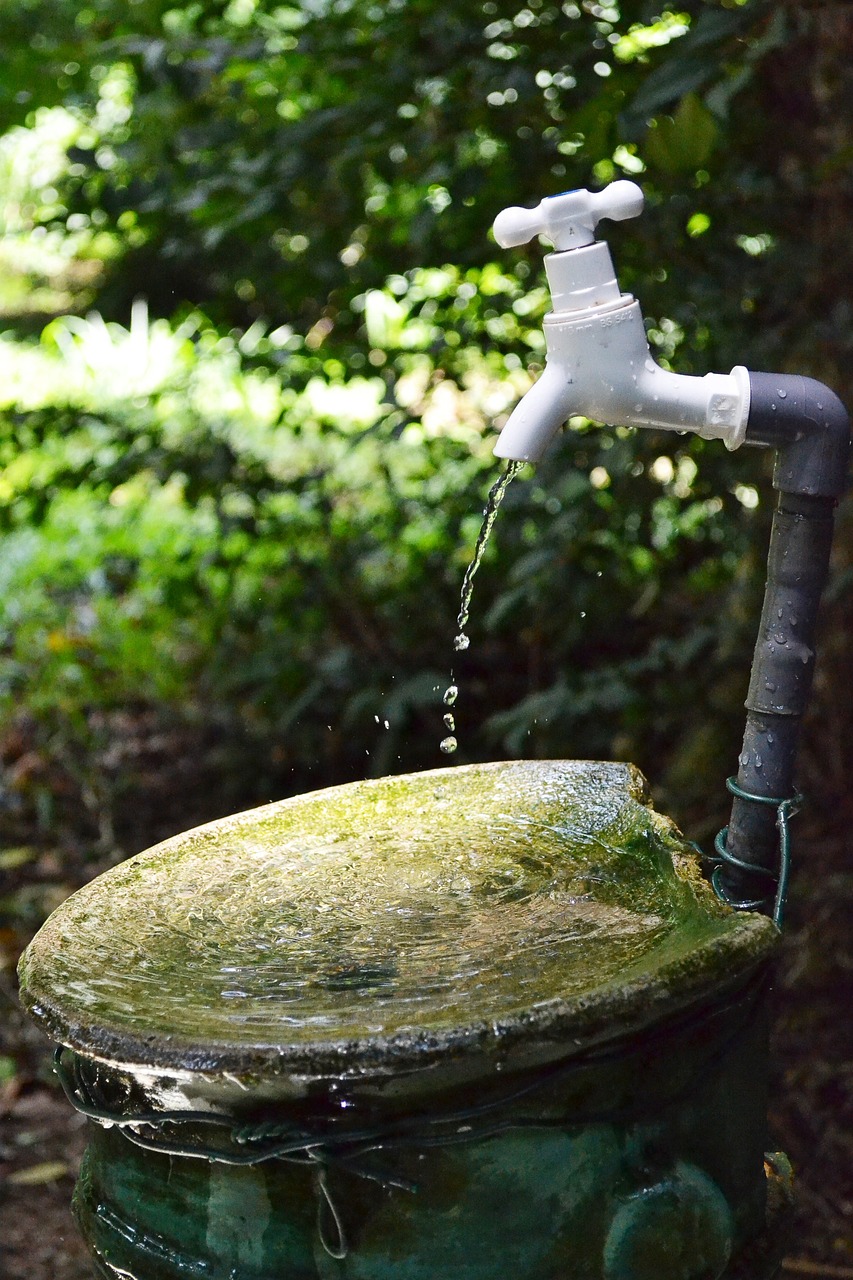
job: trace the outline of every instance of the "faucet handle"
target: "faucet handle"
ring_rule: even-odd
[[[644,195],[639,185],[627,180],[617,180],[598,192],[579,189],[544,198],[535,208],[510,207],[500,212],[493,225],[493,233],[498,244],[505,248],[522,245],[539,233],[551,240],[556,251],[561,251],[585,246],[594,243],[597,223],[604,218],[621,221],[639,215],[644,206]]]

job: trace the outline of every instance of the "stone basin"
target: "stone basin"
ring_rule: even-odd
[[[695,853],[670,821],[650,808],[643,775],[627,764],[553,761],[474,765],[346,785],[278,802],[185,832],[121,864],[76,893],[53,914],[23,958],[21,976],[25,1006],[53,1039],[106,1060],[196,1071],[320,1074],[418,1067],[446,1055],[491,1054],[557,1037],[581,1044],[620,1032],[737,980],[772,951],[777,933],[763,917],[728,912],[698,874]]]
[[[718,1280],[735,1252],[760,1232],[764,1222],[765,984],[778,933],[766,917],[729,911],[701,878],[696,850],[650,805],[643,776],[631,765],[572,761],[529,761],[466,766],[350,784],[274,803],[185,832],[115,867],[61,904],[21,959],[22,1000],[32,1016],[60,1046],[68,1096],[97,1121],[77,1192],[77,1212],[103,1275],[158,1280],[195,1276],[301,1280],[496,1280]]]

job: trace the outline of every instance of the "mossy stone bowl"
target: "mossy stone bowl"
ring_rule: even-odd
[[[763,981],[778,935],[769,920],[723,908],[700,876],[695,851],[648,802],[644,781],[632,765],[551,761],[475,765],[352,784],[278,802],[180,835],[116,867],[68,899],[46,923],[21,960],[22,998],[29,1012],[69,1054],[70,1095],[98,1119],[77,1195],[78,1214],[103,1273],[157,1280],[193,1275],[254,1280],[343,1276],[359,1280],[482,1280],[508,1274],[524,1280],[715,1280],[763,1222],[765,1077]]]

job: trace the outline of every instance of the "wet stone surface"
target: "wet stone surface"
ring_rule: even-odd
[[[632,766],[586,762],[513,762],[448,769],[342,786],[273,804],[184,833],[113,868],[64,902],[39,933],[22,960],[22,996],[31,1013],[53,1037],[109,1060],[239,1071],[267,1060],[322,1070],[325,1056],[349,1047],[355,1058],[390,1048],[405,1056],[481,1043],[485,1037],[562,1019],[581,1038],[597,1021],[641,1003],[682,1002],[767,956],[774,946],[774,930],[764,918],[732,915],[719,905],[697,874],[695,858],[674,827],[646,803],[643,778]]]

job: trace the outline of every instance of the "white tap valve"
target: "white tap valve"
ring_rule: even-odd
[[[538,380],[515,408],[499,438],[494,453],[508,459],[538,462],[562,423],[576,415],[611,424],[693,432],[709,439],[722,439],[730,449],[738,447],[745,437],[751,385],[747,371],[739,365],[727,375],[711,374],[701,377],[677,374],[659,366],[651,355],[639,303],[630,295],[621,293],[607,243],[595,240],[595,228],[601,219],[623,220],[640,214],[645,199],[639,186],[622,179],[595,193],[580,189],[544,199],[533,209],[512,207],[500,212],[493,225],[494,237],[502,247],[518,246],[541,234],[552,242],[555,250],[544,259],[554,309],[544,319],[546,366]]]
[[[526,243],[538,234],[550,240],[557,251],[573,249],[594,243],[597,223],[604,218],[619,221],[638,216],[644,207],[644,193],[636,183],[620,179],[597,192],[580,189],[545,198],[535,208],[509,207],[497,216],[493,225],[494,238],[501,247],[508,248]]]

